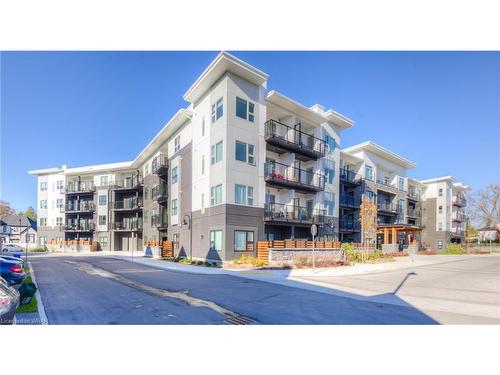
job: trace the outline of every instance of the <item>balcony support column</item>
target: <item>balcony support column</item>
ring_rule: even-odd
[[[392,235],[391,244],[397,244],[397,232],[395,227],[393,227],[392,230]]]
[[[389,240],[389,232],[388,228],[384,228],[384,244],[388,244]]]

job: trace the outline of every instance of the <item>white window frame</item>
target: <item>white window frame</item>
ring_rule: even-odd
[[[172,170],[172,185],[173,185],[177,184],[178,180],[178,166],[175,166]],[[175,181],[174,179],[175,177]]]
[[[210,250],[221,251],[222,251],[223,243],[223,230],[221,229],[213,229],[215,230],[210,230]],[[219,234],[220,238],[220,247],[218,250],[215,246],[217,241],[216,237],[216,233]]]
[[[235,104],[235,113],[236,117],[252,122],[256,121],[255,120],[255,103],[237,96],[236,95]],[[245,102],[245,117],[239,116],[238,113],[237,108],[238,104],[238,100]]]
[[[211,206],[214,206],[219,205],[223,203],[223,195],[222,184],[217,184],[219,185],[212,186],[210,190],[210,200]],[[219,188],[220,190],[220,201],[217,200],[217,192]]]
[[[180,149],[180,134],[178,135],[174,138],[174,153],[177,153]]]
[[[107,219],[106,215],[98,215],[98,225],[103,226],[105,226],[107,223]],[[104,218],[104,223],[101,223],[101,219]]]
[[[41,182],[40,185],[40,191],[47,191],[48,189],[48,182]]]
[[[107,195],[104,195],[102,194],[98,196],[98,202],[99,206],[103,206],[107,205]],[[104,203],[101,203],[101,198],[104,197],[105,201]]]
[[[218,119],[222,117],[224,112],[223,97],[222,97],[218,99],[215,104],[212,104],[211,115],[212,124],[213,123],[215,123]],[[220,113],[218,112],[219,108],[221,109]]]
[[[252,144],[247,143],[239,140],[235,140],[235,160],[239,162],[243,162],[248,164],[252,166],[256,166],[255,159],[255,146]],[[238,143],[244,145],[245,145],[245,161],[237,159],[237,151],[236,153]],[[250,149],[252,149],[251,153]]]
[[[223,142],[222,140],[211,146],[211,165],[215,164],[222,161],[223,157]],[[217,146],[219,146],[220,144],[220,158],[221,159],[217,160]]]
[[[108,176],[100,176],[100,186],[108,186],[109,184]]]
[[[172,205],[171,212],[171,216],[177,216],[178,214],[178,200],[179,199],[175,198],[173,199],[172,200]]]

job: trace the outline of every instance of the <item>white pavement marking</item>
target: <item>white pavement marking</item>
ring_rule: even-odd
[[[42,325],[48,325],[48,320],[45,311],[41,295],[39,291],[39,287],[37,282],[36,281],[36,277],[32,267],[31,262],[28,261],[28,264],[32,280],[35,284],[37,287],[35,294],[38,304],[38,310],[40,321]]]

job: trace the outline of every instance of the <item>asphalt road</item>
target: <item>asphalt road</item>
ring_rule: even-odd
[[[31,259],[49,324],[225,324],[226,319],[250,319],[257,324],[437,324],[435,320],[402,300],[399,305],[339,296],[228,275],[205,275],[158,269],[110,257],[63,257],[50,257],[38,256]]]
[[[470,257],[456,257],[452,260],[394,271],[376,272],[363,275],[316,277],[301,277],[300,279],[327,284],[337,290],[345,291],[364,296],[387,296],[386,300],[396,299],[395,303],[405,301],[442,324],[500,324],[500,256],[490,256],[483,255]]]

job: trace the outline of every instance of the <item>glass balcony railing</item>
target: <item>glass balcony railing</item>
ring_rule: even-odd
[[[113,189],[116,190],[130,190],[137,189],[143,186],[143,177],[139,175],[139,176],[135,175],[121,180],[117,180],[113,182]]]

